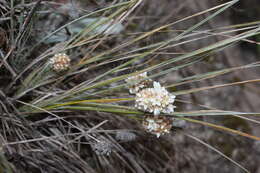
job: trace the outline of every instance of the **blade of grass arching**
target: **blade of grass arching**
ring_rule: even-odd
[[[249,27],[233,30],[229,30],[221,32],[215,33],[217,32],[212,32],[219,29],[215,29],[203,31],[193,31],[192,33],[182,37],[182,39],[192,37],[193,35],[193,37],[197,35],[197,36],[201,34],[208,34],[205,36],[199,37],[194,39],[190,39],[186,41],[179,42],[175,44],[167,46],[164,49],[175,47],[175,46],[194,41],[220,35],[220,36],[231,37],[231,36],[225,34],[241,31],[252,29],[254,29],[258,27],[257,25]],[[147,49],[156,47],[162,44],[163,42],[164,41],[155,43],[139,48],[135,49],[136,50],[131,50],[127,52],[123,52],[123,53],[116,55],[120,57],[121,57],[125,56],[129,54],[131,55],[136,52],[143,51],[147,50]],[[184,30],[171,30],[166,32],[174,32],[172,31],[180,32],[184,32]],[[246,42],[257,43],[252,41],[253,40],[241,39]],[[160,32],[159,30],[158,32]]]
[[[218,43],[223,44],[222,47],[226,45],[231,44],[232,42],[240,41],[238,40],[243,40],[248,37],[259,34],[259,27],[254,30],[247,32],[243,33],[245,34],[243,37],[243,34],[237,35],[239,36],[234,37],[234,40],[232,41],[233,40],[229,40],[227,39],[221,42]],[[213,47],[216,46],[215,48],[219,48],[221,45],[214,44],[212,45]],[[192,52],[190,53],[196,53],[196,51]],[[202,49],[199,49],[199,51],[202,51]],[[188,57],[184,57],[183,59],[187,58]],[[240,36],[241,36],[241,38],[237,38]],[[205,49],[209,48],[211,47],[207,47]],[[167,63],[167,65],[170,60],[168,62],[164,62]],[[173,61],[170,63],[174,62],[176,61]],[[164,63],[163,61],[162,65]],[[160,65],[162,64],[157,65],[159,66]],[[154,68],[155,68],[155,67],[151,67]],[[160,67],[157,67],[157,69],[158,68]],[[185,56],[184,54],[183,56]],[[179,58],[178,56],[177,58]],[[250,35],[247,35],[248,34]]]
[[[245,116],[252,115],[256,116],[257,114],[259,117],[260,113],[252,112],[241,112],[231,111],[215,110],[197,110],[199,111],[182,112],[174,112],[168,115],[173,115],[179,117],[189,117],[206,116],[215,116],[232,115],[241,115]]]
[[[103,104],[106,103],[113,103],[123,101],[133,101],[136,99],[134,98],[121,98],[117,99],[102,99],[90,100],[74,101],[62,103],[45,107],[44,109],[49,110],[53,109],[62,108],[69,106],[74,107],[72,106],[79,107],[88,107],[88,110],[90,106],[94,108],[90,108],[95,110],[99,108],[103,109],[104,108],[108,108],[122,110],[123,112],[131,110],[132,111],[136,113],[134,114],[141,115],[145,113],[139,111],[135,108],[126,106],[122,106],[110,104]],[[188,117],[207,116],[214,116],[233,115],[249,116],[252,115],[260,115],[260,113],[242,112],[227,111],[219,110],[198,110],[200,111],[182,112],[175,112],[170,115],[173,115],[179,117]]]
[[[134,111],[132,111],[124,109],[107,108],[96,107],[80,106],[66,106],[58,108],[64,110],[70,110],[87,111],[93,111],[106,112],[110,113],[127,114],[136,115],[145,114],[142,112],[132,110]]]
[[[250,68],[258,67],[260,66],[260,62],[256,62],[254,63],[237,67],[222,69],[224,70],[219,70],[206,73],[195,75],[180,79],[181,80],[177,80],[175,84],[173,84],[166,86],[166,88],[171,89],[173,87],[174,87],[185,84],[193,82],[202,81],[200,80],[210,79],[218,76],[221,75],[235,71],[242,70]]]
[[[209,36],[213,36],[217,35],[217,33],[213,33],[209,32],[212,30],[208,30],[204,31],[193,31],[189,34],[184,35],[181,39],[186,41],[178,42],[177,42],[172,46],[175,46],[183,44],[189,42],[198,40],[204,38],[208,38]],[[160,41],[162,42],[157,42],[143,47],[137,48],[133,50],[131,50],[127,52],[122,52],[124,53],[117,55],[120,56],[124,56],[128,54],[132,54],[136,52],[143,51],[160,46],[161,45],[166,42],[164,41]],[[185,30],[170,30],[168,29],[167,31],[163,31],[163,32],[159,31],[157,32],[160,33],[165,33],[165,32],[170,33],[170,32],[181,33],[185,32]],[[202,34],[206,35],[205,34],[205,33],[209,35],[205,36],[203,36],[202,38],[189,39],[187,38],[192,37],[198,36]],[[173,47],[169,45],[165,47],[161,50],[168,48]],[[185,40],[186,39],[188,39],[189,40]]]
[[[260,124],[260,121],[257,121],[257,120],[246,117],[239,115],[232,115],[235,117],[249,121],[257,124]]]
[[[167,40],[165,43],[154,49],[145,53],[141,56],[127,62],[99,76],[95,78],[87,84],[90,84],[100,79],[108,74],[112,73],[116,70],[124,67],[130,64],[131,64],[137,60],[138,60],[166,46],[171,43],[171,42],[180,40],[183,36],[190,32],[191,32],[211,19],[222,12],[226,9],[235,4],[239,0],[235,0],[231,2],[228,5],[223,7],[219,10],[208,17],[197,24],[193,26],[186,30],[182,33],[172,39]],[[161,63],[166,65],[168,63]]]
[[[140,49],[136,49],[136,51],[125,52],[126,53],[119,54],[115,56],[114,57],[114,58],[101,63],[96,65],[97,66],[107,64],[105,63],[116,62],[122,60],[133,59],[135,57],[141,56],[143,55],[139,53],[135,54],[130,54],[137,51],[138,50]],[[173,45],[173,47],[183,45],[181,44],[189,43],[195,41],[197,41],[204,38],[208,38],[208,36],[205,36],[203,37],[192,39],[185,41],[180,42]],[[151,55],[156,55],[160,53],[158,52],[154,52],[154,53],[149,54]],[[142,47],[146,49],[152,45],[148,45],[150,46]],[[183,54],[185,53],[181,53],[179,54]],[[157,45],[157,44],[158,43],[154,44]],[[162,52],[161,54],[163,54]],[[167,54],[166,52],[165,54]],[[174,55],[176,55],[175,53]],[[126,56],[127,55],[129,56]],[[122,57],[124,58],[121,58]]]
[[[173,59],[167,60],[163,62],[153,66],[147,69],[147,71],[151,71],[173,63],[179,61],[187,59],[191,57],[198,56],[223,47],[231,44],[246,38],[256,35],[260,33],[260,27],[254,30],[248,31],[250,32],[243,33],[237,36],[230,38],[224,40],[208,46],[191,52],[184,55],[182,55]]]
[[[63,110],[66,111],[74,108],[75,106],[75,110],[79,110],[84,111],[88,110],[91,111],[92,110],[96,111],[100,111],[105,110],[106,112],[115,113],[123,113],[123,114],[131,112],[133,116],[134,115],[143,115],[146,113],[136,110],[135,108],[126,106],[122,106],[111,104],[93,103],[78,103],[80,104],[62,106],[58,107],[47,107],[43,109],[51,111]],[[37,111],[33,111],[33,113],[40,113],[40,112],[36,110]],[[115,109],[116,111],[116,112],[114,111]]]
[[[224,26],[216,29],[220,30],[227,29],[237,28],[250,26],[255,25],[255,26],[259,26],[260,22],[260,21],[252,21],[254,22],[250,22],[238,24],[226,26]]]
[[[206,18],[197,24],[191,27],[183,32],[177,36],[164,42],[163,44],[150,51],[147,51],[149,52],[143,54],[140,58],[136,58],[136,60],[140,59],[160,49],[164,47],[170,43],[174,41],[178,41],[179,40],[185,35],[189,33],[205,23],[214,17],[222,12],[226,9],[235,4],[238,0],[234,0],[230,2],[225,6],[220,9],[216,12]],[[107,74],[104,74],[97,78],[97,79],[93,80],[93,82],[96,80],[97,80]],[[127,63],[126,63],[127,65],[129,64]]]
[[[240,131],[229,128],[222,126],[206,122],[198,120],[187,118],[180,118],[189,122],[190,122],[203,125],[210,127],[212,127],[218,130],[219,130],[232,133],[233,134],[246,137],[251,139],[259,141],[260,139],[260,137],[254,136]]]
[[[131,101],[135,99],[133,98],[117,98],[113,99],[102,99],[86,100],[73,101],[62,103],[57,104],[46,107],[44,108],[47,110],[63,106],[73,105],[77,104],[86,103],[113,103],[123,101]]]
[[[93,107],[108,108],[121,109],[133,111],[138,112],[136,109],[137,108],[126,106],[125,106],[114,104],[98,103],[80,103],[75,105],[76,106],[80,106],[85,107],[83,106]],[[144,113],[140,111],[139,111],[140,115]]]
[[[184,64],[173,67],[166,70],[153,75],[150,75],[148,78],[150,79],[161,76],[165,74],[169,73],[173,71],[176,71],[191,65],[200,61],[202,60],[200,59],[195,59],[194,61]],[[113,91],[117,91],[123,88],[126,88],[127,86],[127,84],[121,84],[123,85],[119,85],[113,88],[109,88],[109,89],[102,90],[92,93],[94,95],[98,95],[108,93],[113,93]],[[143,70],[139,71],[138,72],[139,75],[140,73],[145,72],[146,69]],[[132,75],[131,72],[129,75],[133,76]],[[146,78],[142,79],[145,80],[146,80]]]
[[[140,58],[138,57],[136,58],[135,58],[124,63],[104,73],[96,77],[90,81],[85,84],[88,85],[89,85],[94,82],[102,78],[107,75],[112,73],[131,64]],[[81,92],[85,90],[84,88],[83,90],[79,91]]]
[[[188,63],[176,66],[164,71],[158,73],[150,76],[148,78],[154,78],[168,73],[172,71],[176,71],[183,68],[191,65],[200,61],[201,61],[201,58],[197,59],[195,59],[191,62],[188,62]],[[127,75],[127,77],[130,76],[136,75],[142,73],[146,71],[146,69],[142,69],[144,70],[139,71],[136,73],[131,73]],[[107,91],[99,91],[93,94],[100,94],[101,92],[103,93],[110,90],[110,89],[105,90]],[[115,88],[117,89],[122,88],[126,86],[126,84],[122,84],[124,85],[121,85]],[[146,78],[144,79],[142,80],[146,80]],[[124,79],[126,78],[125,76]],[[107,84],[109,84],[108,82]]]
[[[258,67],[260,66],[259,62],[255,62],[247,65],[237,67],[229,68],[222,70],[215,71],[203,74],[196,75],[181,79],[182,80],[176,81],[176,84],[173,84],[166,87],[166,88],[171,89],[171,87],[173,87],[188,83],[198,81],[212,78],[234,71],[245,69],[249,68]],[[154,75],[149,76],[149,78],[152,78],[157,77],[175,70],[179,70],[179,69],[187,66],[197,62],[198,60],[196,61],[172,68],[159,73]],[[116,86],[116,87],[103,90],[96,92],[93,93],[93,95],[99,94],[112,93],[114,92],[112,91],[117,91],[127,86],[125,85],[127,84],[121,84],[123,85]],[[145,68],[144,70],[146,70]],[[182,82],[183,81],[185,82]]]
[[[175,22],[171,23],[167,25],[162,26],[158,28],[144,34],[133,40],[126,43],[123,43],[119,46],[94,57],[91,59],[84,62],[83,63],[83,64],[87,64],[98,61],[103,59],[104,55],[109,54],[116,51],[128,46],[140,40],[142,40],[147,37],[149,37],[149,36],[173,25],[184,21],[197,16],[204,14],[217,9],[222,8],[228,5],[230,5],[230,3],[234,3],[232,1],[214,7],[198,13],[187,17],[179,20]],[[165,44],[165,42],[160,43],[162,44],[157,44],[156,42],[156,46],[161,46]],[[183,36],[188,33],[187,31],[184,35],[183,33],[182,36]],[[211,16],[208,17],[208,21],[210,19],[209,17],[213,17]],[[177,41],[178,40],[175,38],[173,38],[177,40],[174,41]],[[201,26],[203,23],[202,21]],[[173,41],[175,40],[170,40]]]
[[[196,29],[200,26],[202,25],[216,16],[232,6],[240,0],[232,0],[234,1],[230,1],[229,4],[228,4],[217,11],[211,15],[204,19],[200,22],[191,27],[182,33],[172,40],[173,41],[179,40],[180,39],[185,35]]]
[[[89,82],[88,82],[84,85],[88,85],[92,83],[97,80],[98,80],[107,75],[117,71],[117,70],[121,69],[126,66],[133,63],[134,62],[139,59],[141,58],[139,57],[137,57],[133,59],[128,61],[125,63],[114,68],[110,70],[95,78]],[[92,88],[86,87],[88,88],[83,88],[83,89],[78,92],[81,92],[85,91]],[[146,53],[142,55],[140,56],[142,57],[146,56],[146,54],[148,53]],[[134,73],[131,75],[135,75],[140,73],[140,72],[135,74]],[[144,70],[141,71],[143,72],[147,70],[148,69],[144,69]],[[128,77],[128,75],[125,76]],[[151,52],[147,52],[149,53]]]
[[[228,37],[230,38],[232,36],[225,35],[223,34],[228,34],[226,33],[241,31],[251,29],[255,29],[256,26],[253,27],[247,28],[243,28],[238,30],[224,31],[226,32],[216,33],[211,33],[210,30],[206,31],[194,31],[194,33],[183,37],[191,37],[189,36],[196,34],[194,35],[203,34],[208,34],[208,35],[200,37],[193,39],[188,39],[190,40],[180,42],[173,45],[170,45],[164,48],[170,48],[181,45],[187,43],[189,43],[193,41],[197,41],[201,39],[207,38],[211,36],[215,36],[218,35]],[[98,63],[100,64],[94,65],[97,67],[101,65],[104,65],[110,63],[116,62],[121,60],[125,60],[133,58],[136,56],[141,55],[139,54],[132,54],[131,53],[138,51],[139,49],[135,49],[135,50],[128,52],[126,52],[112,57],[114,58],[103,62]],[[162,54],[164,53],[155,52],[150,55],[157,54]],[[151,46],[150,45],[142,48],[139,48],[141,49],[146,49]],[[248,42],[249,42],[249,40],[243,39],[243,41]],[[131,54],[131,55],[124,57],[128,54]],[[252,42],[251,40],[250,42]],[[157,42],[156,44],[158,44]],[[121,58],[122,57],[124,58]]]
[[[185,135],[186,136],[196,141],[205,146],[214,151],[220,155],[234,164],[243,170],[248,173],[250,173],[248,170],[238,163],[229,157],[227,156],[223,153],[212,146],[208,144],[196,137],[188,134],[186,132]]]
[[[223,4],[222,4],[206,10],[193,15],[187,17],[179,20],[177,21],[164,26],[162,26],[152,31],[147,33],[142,36],[139,36],[141,37],[136,39],[132,42],[135,42],[149,36],[154,33],[156,33],[173,25],[184,21],[197,16],[204,14],[217,9],[227,5],[232,2],[228,2]],[[186,34],[189,32],[187,31],[182,31],[182,38],[185,38],[185,33],[183,32],[187,32]],[[159,43],[155,43],[154,46],[158,46],[164,43],[165,42],[161,42]],[[147,48],[151,48],[153,47],[148,47],[151,45],[147,46]],[[138,48],[141,50],[142,50],[142,48]],[[206,18],[205,20],[207,20]]]
[[[213,107],[200,104],[190,102],[190,101],[183,100],[179,99],[175,99],[175,102],[183,103],[188,104],[190,104],[198,106],[202,108],[205,108],[211,110],[215,110],[222,111],[224,110],[220,110]],[[260,121],[258,121],[254,119],[249,118],[242,115],[238,115],[234,114],[232,116],[239,118],[255,123],[260,124]]]
[[[122,80],[130,76],[130,74],[126,74],[128,75],[124,75],[110,79],[103,81],[100,82],[96,84],[91,85],[86,88],[80,89],[82,88],[76,88],[76,87],[69,90],[63,94],[41,102],[41,103],[38,104],[39,107],[44,107],[50,104],[51,103],[56,103],[61,100],[68,97],[74,97],[75,95],[80,93],[86,90],[87,90],[104,86],[111,83],[121,80]],[[137,74],[139,73],[134,73]]]
[[[166,42],[164,41],[160,41],[162,42],[159,42],[151,44],[148,45],[140,48],[136,48],[135,50],[131,50],[127,52],[123,52],[123,53],[116,55],[119,57],[123,57],[128,55],[130,56],[135,54],[140,56],[141,54],[137,52],[144,51],[142,52],[147,51],[152,48],[155,48],[163,44],[164,43]],[[170,45],[170,44],[161,50],[168,48],[172,48],[178,46],[195,41],[200,41],[198,40],[210,37],[208,36],[209,35],[197,38],[187,40],[176,43],[172,45]],[[182,37],[184,38],[188,37],[186,38],[193,36],[198,35],[201,33],[197,33],[193,34],[195,33]],[[158,53],[156,52],[152,52],[151,55]]]
[[[174,38],[167,41],[165,45],[159,46],[160,48],[163,47],[171,42],[180,40],[184,36],[189,33],[193,31],[208,21],[212,19],[216,16],[224,11],[228,8],[232,6],[240,0],[234,0],[229,2],[228,3],[228,4],[217,11],[211,15],[204,19],[200,22],[191,27],[184,31],[180,34],[178,35]]]
[[[114,108],[115,109],[117,109],[117,113],[121,113],[118,110],[122,111],[122,113],[130,110],[134,112],[136,113],[134,114],[145,114],[142,112],[138,111],[134,108],[133,108],[126,106],[121,106],[109,104],[99,104],[104,102],[109,103],[119,101],[131,101],[135,99],[133,98],[123,98],[122,100],[120,99],[107,99],[101,100],[103,99],[97,100],[99,99],[94,100],[90,100],[76,101],[67,102],[54,105],[51,105],[44,108],[44,109],[48,110],[58,108],[63,109],[75,107],[79,108],[84,107],[88,107],[81,110],[97,110],[101,111],[103,110],[110,111]],[[200,111],[182,112],[175,112],[167,115],[170,115],[168,116],[187,117],[207,116],[214,116],[233,115],[241,115],[245,116],[250,115],[260,115],[260,113],[242,112],[229,111],[215,110],[198,110]],[[88,105],[86,106],[73,106],[74,105]],[[71,105],[73,105],[72,106],[68,106]],[[108,110],[106,109],[109,108]]]
[[[253,26],[245,28],[240,28],[238,29],[225,31],[216,33],[217,32],[208,33],[207,31],[205,34],[207,33],[213,36],[213,35],[218,36],[222,36],[227,38],[231,38],[232,36],[226,34],[233,33],[237,33],[242,31],[251,30],[255,29],[259,27],[259,25],[255,26]],[[254,44],[260,44],[255,41],[251,40],[245,38],[246,39],[241,39],[241,41]]]
[[[182,38],[188,37],[187,38],[196,36],[199,38],[192,39],[186,40],[188,41],[183,41],[183,43],[179,43],[172,45],[166,46],[164,49],[175,47],[175,46],[180,45],[186,42],[196,41],[196,39],[198,40],[208,38],[217,36],[221,36],[225,38],[232,38],[233,36],[227,34],[242,32],[240,31],[248,31],[253,30],[258,28],[260,26],[251,26],[253,27],[242,28],[234,30],[231,30],[219,32],[213,32],[213,30],[199,31],[192,31],[192,34],[189,34]],[[255,44],[259,44],[256,42],[251,40],[245,39],[241,39],[241,41],[247,42]],[[199,35],[202,35],[200,38]],[[206,36],[203,35],[207,34],[206,35]]]
[[[127,54],[129,53],[124,53],[126,54],[121,54],[114,56],[109,56],[114,58],[106,58],[109,60],[103,61],[102,61],[94,66],[93,65],[92,68],[96,67],[103,65],[109,64],[110,63],[114,63],[122,60],[133,59],[134,57],[141,56],[140,52],[139,54],[132,54],[126,57],[123,55]],[[197,38],[195,39],[194,39],[186,41],[176,44],[176,46],[179,45],[189,42],[194,41],[196,41],[203,38]],[[88,68],[84,68],[90,70],[91,68],[91,67],[86,67]],[[202,37],[204,38],[208,37],[207,35],[206,37]],[[120,57],[124,56],[123,58]],[[153,54],[152,52],[151,55]],[[85,71],[87,70],[82,70]],[[72,74],[67,74],[70,75]],[[118,71],[120,71],[119,69]],[[116,70],[115,72],[117,72]]]
[[[119,91],[123,91],[121,90],[127,87],[127,84],[120,84],[122,85],[118,85],[114,87],[102,90],[100,90],[96,92],[92,93],[88,95],[83,96],[82,94],[83,98],[91,96],[98,96],[102,97],[110,95],[115,93]]]
[[[251,83],[256,83],[260,82],[260,79],[252,79],[254,80],[249,80],[237,82],[229,83],[225,84],[221,84],[212,86],[205,87],[192,89],[187,90],[179,91],[174,92],[174,95],[180,95],[189,94],[197,92],[206,90],[219,88],[224,87],[237,85]]]
[[[151,51],[149,51],[143,54],[139,57],[137,57],[115,68],[110,70],[103,74],[99,76],[98,76],[89,82],[85,84],[88,85],[100,79],[105,76],[118,70],[119,69],[123,68],[128,65],[131,64],[137,60],[138,60],[156,51],[170,43],[170,42],[179,40],[180,39],[186,34],[192,31],[212,18],[223,11],[227,8],[231,6],[238,1],[236,0],[231,2],[229,3],[231,4],[227,4],[227,6],[222,7],[222,8],[202,21],[180,34],[176,37],[167,41],[162,45],[156,48]],[[103,55],[107,53],[105,53],[97,56],[101,56]],[[82,64],[82,65],[86,64],[86,62]],[[91,59],[93,59],[92,57]]]

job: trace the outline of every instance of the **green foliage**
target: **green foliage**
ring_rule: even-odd
[[[214,62],[215,55],[224,49],[248,38],[259,35],[260,31],[259,23],[222,28],[215,28],[214,30],[202,31],[196,30],[239,1],[235,0],[214,7],[172,23],[164,25],[144,33],[138,33],[128,38],[124,32],[123,21],[140,5],[141,1],[133,0],[132,1],[120,2],[105,8],[84,15],[64,25],[40,39],[34,39],[38,42],[27,48],[26,44],[29,40],[32,28],[31,21],[25,26],[21,27],[17,35],[14,31],[10,33],[10,41],[13,47],[10,54],[6,54],[3,60],[19,58],[32,60],[28,63],[23,63],[21,68],[10,83],[3,87],[3,93],[8,93],[4,97],[11,101],[5,109],[5,115],[14,115],[23,119],[34,119],[51,116],[57,119],[83,112],[87,114],[102,113],[110,113],[111,119],[115,116],[122,115],[139,123],[147,113],[141,111],[133,107],[135,98],[128,94],[128,89],[124,79],[145,72],[149,72],[149,78],[156,79],[202,62],[210,56]],[[221,87],[260,82],[256,79],[196,88],[182,89],[180,86],[218,77],[218,76],[237,71],[259,67],[259,61],[236,67],[230,67],[193,75],[179,79],[165,87],[176,96],[186,95]],[[210,123],[196,119],[196,117],[239,116],[260,115],[260,113],[228,111],[206,108],[192,111],[180,110],[163,116],[173,117],[185,120],[191,123],[199,124],[259,141],[259,137],[254,136],[238,130]],[[225,36],[232,31],[232,27],[246,31],[234,36],[228,36],[224,39],[207,46],[169,58],[161,59],[156,61],[153,57],[158,51],[166,52],[169,47],[174,48],[218,35]],[[139,47],[135,47],[145,39],[152,37],[168,28],[197,16],[210,13],[205,19],[175,35],[162,41]],[[50,68],[49,59],[56,54],[62,52],[67,52],[73,62],[69,70],[58,74]],[[62,120],[83,133],[80,126],[76,126],[66,120]],[[109,42],[118,37],[122,40],[109,46]],[[73,34],[65,38],[66,28]],[[9,24],[11,29],[15,29],[14,19]],[[20,19],[24,26],[30,18]],[[247,170],[231,159],[228,159],[243,169]],[[178,104],[189,104],[181,99]],[[38,7],[36,3],[31,12]],[[47,48],[42,49],[42,45],[48,45]],[[90,123],[94,129],[96,123]],[[1,101],[2,105],[8,101]],[[86,140],[92,138],[87,135]],[[168,31],[173,34],[176,31]],[[247,29],[248,25],[253,28]],[[201,33],[207,35],[202,37]],[[98,118],[91,115],[93,119]],[[220,154],[226,158],[225,154]],[[218,153],[222,153],[214,149]]]

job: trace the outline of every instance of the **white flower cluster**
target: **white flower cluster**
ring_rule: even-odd
[[[158,82],[150,80],[151,79],[147,80],[147,73],[143,73],[136,76],[131,77],[126,80],[130,87],[129,88],[130,93],[135,94],[136,94],[135,103],[135,107],[140,110],[154,114],[154,116],[150,116],[146,117],[143,121],[143,127],[149,132],[156,135],[158,137],[166,133],[169,133],[171,128],[172,128],[172,119],[168,119],[168,118],[164,116],[160,116],[161,113],[164,113],[169,114],[174,112],[174,110],[175,106],[173,104],[175,100],[175,95],[174,95],[170,93]],[[153,86],[153,87],[149,86],[151,82]]]
[[[71,61],[69,57],[69,56],[64,53],[57,53],[59,54],[55,54],[50,60],[51,61],[49,61],[52,66],[53,70],[55,70],[57,72],[63,71],[68,69],[70,65],[70,61]]]
[[[150,79],[146,79],[148,78],[147,73],[148,72],[143,72],[145,73],[138,74],[138,75],[127,78],[126,81],[129,87],[129,91],[131,94],[135,94],[137,93],[144,88],[148,87],[148,86],[151,82],[151,80]]]
[[[167,117],[160,116],[156,117],[152,116],[147,116],[144,120],[143,122],[143,126],[146,130],[155,135],[156,135],[158,139],[160,136],[164,134],[169,133],[172,127],[172,119],[168,119]]]
[[[140,110],[141,110],[152,113],[155,115],[159,115],[162,111],[162,113],[169,113],[167,114],[174,112],[175,105],[174,107],[173,103],[175,99],[175,95],[172,94],[168,92],[165,88],[166,87],[162,87],[159,82],[155,82],[154,80],[153,84],[153,88],[147,88],[142,90],[136,94],[136,100],[135,107],[136,107]]]

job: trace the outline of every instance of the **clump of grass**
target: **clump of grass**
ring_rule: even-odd
[[[10,75],[6,81],[1,84],[0,101],[2,111],[1,120],[1,134],[2,148],[1,163],[5,165],[0,168],[8,172],[88,172],[146,172],[159,171],[157,172],[177,171],[181,169],[178,164],[163,170],[168,165],[173,162],[186,163],[192,158],[187,155],[180,157],[179,145],[170,140],[174,133],[178,133],[196,141],[214,151],[233,163],[244,171],[249,172],[244,167],[225,155],[220,151],[194,136],[187,130],[166,130],[172,133],[165,136],[161,136],[159,140],[145,131],[141,124],[144,118],[148,116],[155,117],[159,115],[170,120],[184,120],[190,123],[199,124],[229,133],[246,137],[255,140],[260,140],[260,138],[247,133],[201,120],[200,117],[233,116],[252,121],[247,115],[258,115],[259,113],[219,110],[200,105],[200,109],[192,111],[181,110],[178,105],[184,104],[190,104],[188,100],[183,100],[181,96],[216,88],[258,82],[259,78],[250,80],[203,87],[182,89],[182,86],[212,78],[235,71],[259,67],[259,62],[207,72],[203,74],[197,74],[176,80],[173,84],[162,84],[172,95],[176,96],[177,107],[175,111],[156,111],[155,116],[152,111],[145,112],[146,108],[139,110],[134,107],[135,95],[129,94],[129,85],[124,80],[149,72],[150,75],[142,79],[138,84],[148,80],[155,80],[169,73],[173,73],[199,63],[209,56],[217,53],[227,47],[247,39],[260,33],[260,29],[257,23],[242,26],[235,26],[245,31],[235,36],[228,36],[230,29],[219,31],[199,31],[198,28],[239,1],[235,0],[214,7],[172,23],[167,24],[143,33],[128,34],[113,32],[116,27],[122,27],[123,23],[142,2],[142,0],[116,2],[107,7],[90,12],[63,25],[40,39],[33,39],[39,35],[33,32],[38,22],[42,21],[41,11],[48,2],[39,1],[18,3],[13,1],[0,3],[4,10],[4,28],[8,34],[8,45],[5,51],[1,49],[1,70]],[[210,11],[210,15],[198,23],[180,32],[165,40],[138,47],[136,45],[149,38],[176,24]],[[207,46],[169,58],[157,60],[159,51],[167,53],[168,49],[187,44],[211,37],[217,35],[227,36],[222,40]],[[49,62],[52,57],[61,53],[66,53],[71,59],[63,70],[57,72]],[[86,20],[91,22],[79,28],[78,32],[72,32],[68,39],[57,43],[54,38],[74,25]],[[28,4],[33,5],[26,16],[20,21],[14,20],[21,15],[14,11]],[[135,135],[118,133],[123,129],[133,131]],[[138,87],[137,93],[144,89]],[[112,41],[119,37],[121,41]],[[170,127],[175,123],[166,125]],[[92,20],[102,18],[102,20]],[[192,160],[196,166],[196,161]]]

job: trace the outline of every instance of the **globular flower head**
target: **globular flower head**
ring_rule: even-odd
[[[159,82],[153,82],[153,88],[147,88],[142,90],[136,94],[135,105],[139,110],[141,110],[152,113],[155,115],[159,115],[161,112],[164,113],[169,113],[167,114],[174,112],[175,105],[174,107],[173,103],[175,99],[175,95],[172,94],[168,92],[165,88],[161,86]]]
[[[69,57],[69,56],[64,53],[57,53],[59,54],[55,54],[50,60],[51,61],[49,61],[52,66],[53,70],[57,71],[58,72],[63,71],[68,69],[70,65],[70,61],[71,61]]]
[[[126,79],[127,85],[128,83],[129,91],[131,94],[135,94],[144,88],[148,87],[151,82],[151,80],[146,78],[149,76],[147,76],[147,72],[142,73],[135,76],[132,76]]]
[[[147,116],[143,121],[143,123],[142,124],[145,129],[146,130],[151,133],[157,136],[158,137],[167,133],[169,133],[172,127],[172,119],[170,119],[164,116]]]

